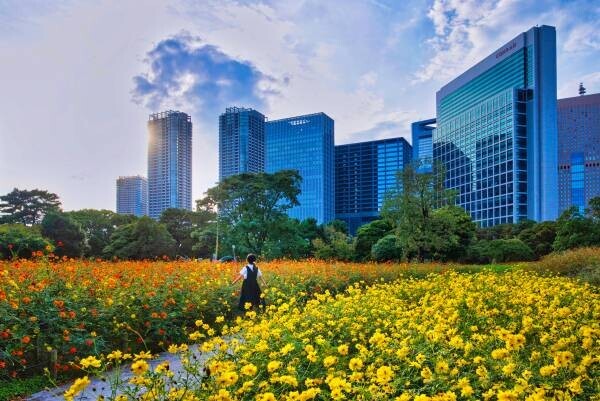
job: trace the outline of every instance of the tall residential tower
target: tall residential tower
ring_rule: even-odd
[[[219,180],[242,173],[263,172],[265,165],[265,116],[258,111],[248,108],[229,107],[219,118]]]
[[[525,219],[539,221],[556,219],[558,210],[556,48],[556,34],[554,26],[539,26],[518,35],[439,90],[436,95],[437,127],[433,133],[433,160],[442,162],[446,170],[445,186],[458,191],[458,204],[465,209],[480,226],[487,227],[504,223],[515,223]]]
[[[119,177],[116,182],[117,190],[116,200],[117,202],[116,211],[120,214],[131,214],[139,217],[148,215],[148,183],[146,177],[136,176],[127,176],[123,177]]]
[[[335,212],[334,199],[334,121],[324,113],[311,114],[266,122],[265,150],[266,156],[266,173],[273,173],[283,170],[297,170],[302,177],[301,192],[298,198],[300,205],[292,208],[288,213],[290,217],[302,220],[309,218],[315,218],[319,224],[326,223],[334,219]]]
[[[182,112],[171,110],[150,115],[148,123],[149,138],[148,157],[148,181],[149,203],[149,216],[156,219],[160,217],[161,213],[168,208],[192,209],[192,125],[190,116]]]

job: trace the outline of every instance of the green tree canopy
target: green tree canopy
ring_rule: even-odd
[[[42,221],[42,235],[52,240],[55,246],[55,254],[59,256],[64,256],[76,258],[81,257],[85,250],[85,234],[80,224],[66,214],[61,212],[51,211],[45,215]]]
[[[117,214],[109,210],[85,209],[64,213],[80,224],[85,234],[86,240],[86,247],[84,253],[85,257],[99,258],[103,256],[103,250],[109,244],[111,236],[118,226],[131,223],[137,218],[132,215]]]
[[[393,225],[387,220],[379,219],[370,222],[358,228],[355,239],[355,257],[357,261],[363,261],[369,259],[371,256],[372,247],[381,239],[393,230]]]
[[[399,260],[403,257],[403,253],[397,237],[393,234],[388,234],[379,239],[372,247],[371,254],[371,258],[379,262]]]
[[[539,258],[552,252],[552,247],[556,238],[557,228],[556,222],[552,221],[546,221],[534,225],[521,231],[518,235],[518,239],[524,242],[534,253],[536,258]]]
[[[553,249],[557,251],[561,251],[574,248],[589,246],[595,246],[600,245],[600,222],[595,222],[593,218],[581,214],[577,207],[571,207],[563,212],[556,223],[556,236],[553,245]]]
[[[171,257],[175,257],[175,241],[164,225],[159,223],[148,217],[142,217],[131,223],[118,227],[112,235],[109,245],[105,247],[104,252],[105,256],[111,258],[116,257],[122,259],[134,259],[138,260],[159,258],[164,256]]]
[[[242,252],[252,252],[258,254],[262,254],[263,247],[276,230],[277,224],[290,208],[299,204],[297,198],[300,192],[301,177],[296,170],[285,170],[273,174],[263,173],[234,175],[223,180],[219,184],[206,192],[206,197],[198,202],[198,207],[210,210],[218,209],[219,219],[219,226],[226,243],[233,244]]]
[[[0,197],[0,223],[18,223],[26,225],[32,225],[40,223],[45,215],[52,211],[59,211],[61,205],[58,195],[44,190],[35,189],[33,190],[20,190],[15,188],[9,193]]]
[[[198,239],[192,238],[192,233],[199,230],[201,231],[206,229],[209,223],[215,219],[216,213],[206,210],[193,211],[182,209],[170,208],[163,211],[160,217],[159,222],[165,225],[167,229],[176,242],[176,254],[179,256],[191,257],[198,256],[193,248]]]
[[[324,225],[323,230],[324,236],[313,240],[314,251],[314,255],[317,259],[349,261],[354,258],[354,248],[350,237],[344,232],[336,230],[336,225]]]

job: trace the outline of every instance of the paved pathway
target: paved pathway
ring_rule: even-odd
[[[75,399],[87,401],[90,400],[96,401],[101,394],[108,399],[111,395],[111,389],[108,381],[104,381],[99,377],[92,377],[90,385],[81,393]],[[68,383],[53,389],[39,392],[25,399],[31,401],[62,401],[64,392],[71,386],[72,382]],[[160,363],[167,361],[169,362],[169,369],[175,373],[175,377],[184,372],[180,359],[179,354],[161,353],[158,357],[149,361],[150,364],[153,368]],[[200,353],[195,345],[189,348],[197,358],[197,362],[204,363],[213,353]],[[130,363],[121,368],[121,382],[127,382],[133,375],[129,367]],[[106,372],[106,377],[114,376],[117,372]]]

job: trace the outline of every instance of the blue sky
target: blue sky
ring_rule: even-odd
[[[59,194],[67,211],[85,207],[115,209],[115,179],[120,175],[146,174],[147,120],[149,113],[171,108],[191,113],[194,126],[193,197],[197,198],[218,179],[217,116],[228,105],[255,107],[272,119],[322,111],[335,119],[337,144],[388,137],[409,136],[409,122],[435,116],[435,92],[447,82],[521,32],[537,24],[556,25],[558,40],[558,97],[576,96],[579,81],[583,81],[589,93],[600,91],[600,3],[593,1],[348,0],[342,1],[291,0],[273,1],[186,0],[176,1],[106,0],[90,1],[0,0],[0,194],[15,188],[44,188]]]

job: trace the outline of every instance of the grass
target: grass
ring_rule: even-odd
[[[51,383],[46,376],[41,375],[28,378],[21,378],[8,381],[0,381],[0,401],[12,401],[21,400],[25,397],[45,389],[45,388],[53,385]]]

